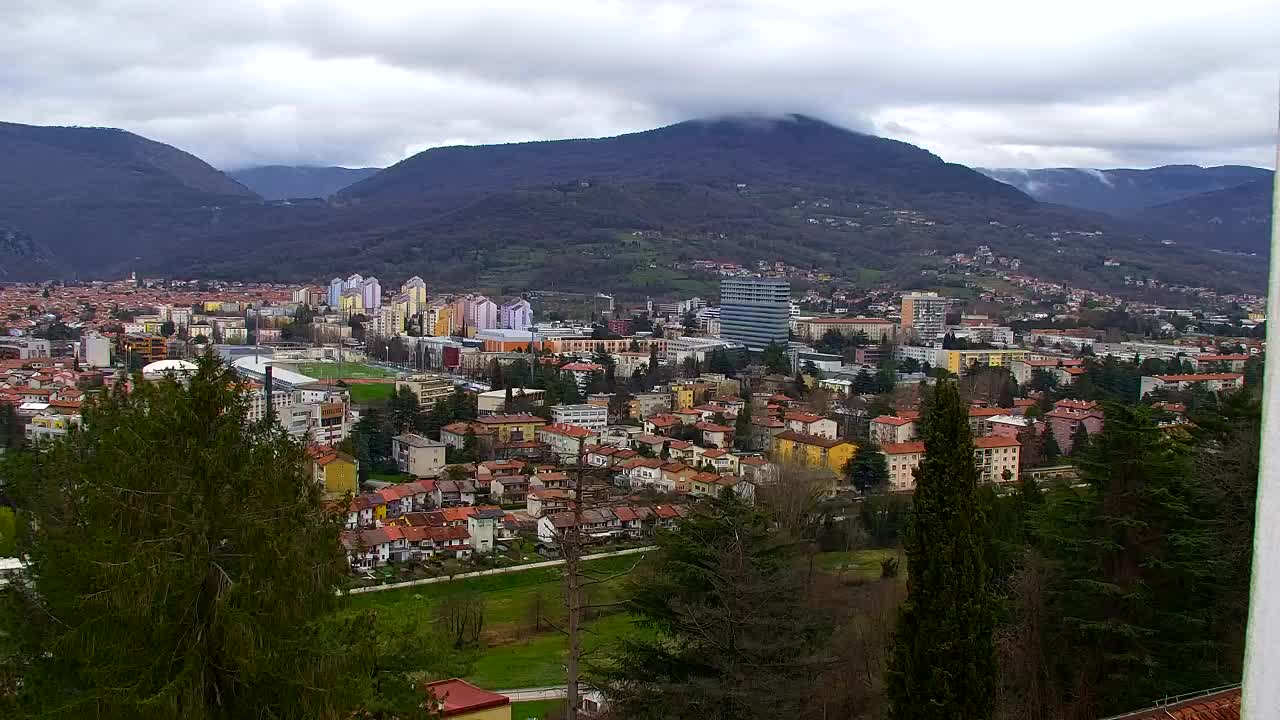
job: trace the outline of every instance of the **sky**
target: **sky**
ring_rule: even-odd
[[[1170,163],[1274,165],[1280,83],[1280,3],[1273,0],[1082,0],[1047,3],[1007,0],[833,0],[549,0],[217,0],[0,0],[0,120],[19,123],[120,127],[189,151],[225,170],[265,164],[385,166],[432,146],[615,135],[695,118],[736,114],[806,113],[843,126],[921,145],[950,161],[985,167],[1148,167]]]

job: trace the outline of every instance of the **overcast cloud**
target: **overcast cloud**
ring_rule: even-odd
[[[458,0],[0,0],[0,119],[19,123],[118,126],[188,150],[227,170],[261,163],[387,165],[430,146],[619,134],[696,117],[738,112],[809,113],[842,125],[919,144],[952,161],[985,166],[1150,166],[1170,163],[1274,165],[1280,60],[1280,3],[1273,0],[1119,0],[1042,3],[1019,0],[861,2],[857,0],[510,1]]]

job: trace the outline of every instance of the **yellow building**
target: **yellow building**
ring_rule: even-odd
[[[356,291],[345,291],[340,299],[340,310],[344,316],[348,316],[363,313],[364,309],[362,294]]]
[[[674,406],[672,409],[677,410],[691,408],[695,405],[694,396],[694,387],[687,385],[672,383],[670,388]]]
[[[953,373],[960,374],[965,369],[974,365],[982,365],[994,367],[1008,367],[1011,371],[1014,361],[1029,359],[1031,354],[1029,350],[1011,349],[988,349],[984,350],[947,350],[941,351],[944,362],[939,365]]]
[[[842,473],[845,464],[856,454],[857,446],[846,440],[828,438],[786,430],[775,435],[772,439],[771,450],[775,461],[799,463],[811,468],[825,468],[836,474]]]
[[[325,499],[333,499],[341,497],[349,493],[354,496],[358,493],[358,461],[346,454],[325,446],[314,446],[307,451],[311,458],[313,479],[324,488]]]
[[[548,423],[542,418],[534,415],[523,414],[519,415],[492,415],[479,417],[475,420],[488,431],[493,433],[494,440],[499,443],[531,441],[537,439],[537,431]]]
[[[440,307],[434,308],[429,311],[428,323],[432,328],[432,334],[436,336],[450,336],[453,331],[453,324],[452,307],[445,305]]]
[[[452,720],[511,720],[511,703],[508,697],[476,686],[457,678],[423,684],[423,689],[436,707],[436,717],[446,718]]]

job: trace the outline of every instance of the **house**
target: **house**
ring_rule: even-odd
[[[482,481],[495,477],[502,476],[518,475],[522,472],[526,464],[522,459],[504,459],[500,460],[485,461],[477,464],[476,473],[477,480]]]
[[[441,442],[448,447],[460,450],[465,447],[466,437],[468,433],[476,434],[477,438],[491,438],[493,434],[493,429],[474,421],[461,421],[446,425],[441,428],[440,434]]]
[[[379,489],[374,493],[386,504],[386,519],[395,519],[404,513],[414,512],[413,499],[416,489],[403,484],[396,484]]]
[[[687,492],[689,488],[689,481],[699,473],[697,469],[680,462],[669,462],[659,467],[660,477],[654,486],[666,492]]]
[[[410,559],[407,544],[402,529],[394,526],[387,526],[359,530],[342,532],[341,541],[347,554],[349,566],[353,569],[369,569],[383,566],[391,562],[402,562]]]
[[[568,509],[571,503],[571,499],[568,492],[563,489],[540,488],[531,490],[527,493],[526,502],[526,512],[537,519],[545,514],[560,512]]]
[[[498,529],[498,523],[506,515],[501,509],[483,508],[470,515],[467,520],[467,532],[472,550],[484,554],[489,554],[495,551]]]
[[[812,413],[795,410],[784,412],[783,419],[787,429],[800,433],[833,439],[837,437],[837,425],[834,421]]]
[[[420,526],[402,527],[401,531],[409,551],[409,558],[416,560],[426,559],[439,555],[456,558],[466,558],[472,553],[467,527],[454,525],[456,526]]]
[[[1217,392],[1237,389],[1243,386],[1243,375],[1239,373],[1226,372],[1224,373],[1180,374],[1171,375],[1145,376],[1141,377],[1141,390],[1140,395],[1144,397],[1153,392],[1163,389],[1169,389],[1177,391],[1184,391],[1194,387],[1201,387],[1210,392]]]
[[[808,435],[787,430],[775,436],[771,452],[776,460],[799,463],[811,468],[824,468],[837,475],[841,473],[845,465],[853,456],[857,447],[849,441]]]
[[[720,473],[725,472],[736,473],[738,469],[738,457],[726,450],[720,449],[701,449],[696,462],[697,466],[710,466],[714,472]]]
[[[771,483],[777,481],[779,474],[778,466],[769,462],[764,457],[752,456],[739,458],[739,473],[743,482],[757,486]]]
[[[747,446],[749,450],[758,451],[771,447],[774,436],[787,429],[786,423],[774,417],[752,415],[750,423],[751,427],[751,434]]]
[[[425,683],[422,687],[424,694],[436,703],[434,716],[451,720],[511,720],[511,702],[508,697],[478,687],[460,679],[454,679]]]
[[[476,488],[473,480],[467,479],[458,481],[442,480],[437,481],[433,494],[433,499],[436,507],[450,507],[460,505],[471,505],[475,503]]]
[[[575,382],[580,390],[586,388],[591,378],[594,373],[603,373],[604,369],[603,366],[593,363],[585,362],[571,362],[560,367],[561,372],[567,372],[573,375]]]
[[[593,438],[595,434],[589,429],[577,426],[560,423],[554,423],[537,428],[537,441],[544,443],[555,456],[564,464],[578,464],[580,455],[584,455],[588,439]]]
[[[661,468],[666,463],[660,459],[656,458],[636,457],[618,466],[618,468],[626,479],[629,487],[636,488],[648,485],[652,485],[660,482],[662,477]]]
[[[538,429],[546,425],[546,421],[540,417],[528,414],[515,414],[511,415],[492,415],[479,417],[475,422],[491,433],[495,442],[500,443],[517,442],[536,439]]]
[[[679,461],[690,461],[694,459],[697,447],[690,442],[679,440],[668,440],[665,445],[668,459]]]
[[[673,411],[670,416],[678,418],[683,425],[692,425],[703,420],[705,416],[703,412],[690,408],[686,408]]]
[[[529,476],[530,490],[540,487],[551,489],[572,489],[574,485],[567,472],[550,470],[543,468],[535,468],[536,472]]]
[[[1067,384],[1075,377],[1064,371],[1073,368],[1082,368],[1083,360],[1072,358],[1033,359],[1027,358],[1014,360],[1011,366],[1011,373],[1020,386],[1026,386],[1031,383],[1035,376],[1037,370],[1049,373],[1056,380],[1059,385]],[[1065,384],[1064,378],[1070,378]]]
[[[418,477],[438,477],[445,465],[446,447],[444,443],[417,434],[407,433],[392,437],[392,455],[400,471]]]
[[[914,420],[902,417],[885,415],[876,417],[869,422],[869,438],[878,445],[907,443],[916,436],[916,425]]]
[[[593,467],[608,468],[616,465],[639,454],[634,450],[621,448],[608,445],[601,445],[588,448],[586,459],[588,465]]]
[[[489,485],[491,501],[505,505],[525,502],[530,488],[528,477],[519,475],[505,475],[491,478]]]
[[[1248,354],[1203,354],[1205,355],[1192,356],[1188,358],[1198,372],[1214,372],[1243,373],[1245,364],[1252,357]]]
[[[631,441],[636,450],[643,454],[647,453],[651,457],[656,457],[661,455],[668,440],[663,437],[646,433],[641,433],[631,438]]]
[[[334,499],[349,494],[354,495],[358,493],[358,461],[351,456],[324,445],[314,445],[307,448],[307,453],[310,459],[313,479],[322,488],[326,499]]]
[[[1091,435],[1102,431],[1104,424],[1104,414],[1098,403],[1090,401],[1064,400],[1057,401],[1053,410],[1045,414],[1045,421],[1048,425],[1048,431],[1053,433],[1056,442],[1063,453],[1070,455],[1074,448],[1074,439],[1079,427],[1083,425],[1086,431]]]
[[[643,531],[639,513],[630,506],[623,505],[614,507],[613,506],[612,510],[617,521],[620,535],[630,538],[639,538]]]
[[[651,415],[643,421],[644,432],[649,434],[660,435],[665,435],[675,426],[681,424],[682,421],[674,415],[669,414]]]
[[[1012,410],[1008,409],[985,407],[970,407],[968,410],[968,417],[971,433],[976,437],[983,436],[990,433],[990,418],[1012,414]]]
[[[693,426],[701,432],[702,446],[717,448],[726,448],[732,446],[734,428],[709,422],[698,422]]]

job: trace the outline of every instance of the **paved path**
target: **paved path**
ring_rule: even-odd
[[[453,581],[463,579],[516,572],[542,568],[558,567],[564,564],[564,560],[554,560],[522,565],[457,574],[452,577],[445,576],[371,586],[352,588],[344,592],[348,594],[360,594]],[[654,545],[583,556],[582,560],[592,560],[647,552],[657,549]],[[340,589],[338,595],[345,594]]]
[[[500,690],[494,691],[500,694],[508,696],[512,702],[522,702],[565,698],[567,693],[567,685],[559,685],[534,688],[527,688]]]

